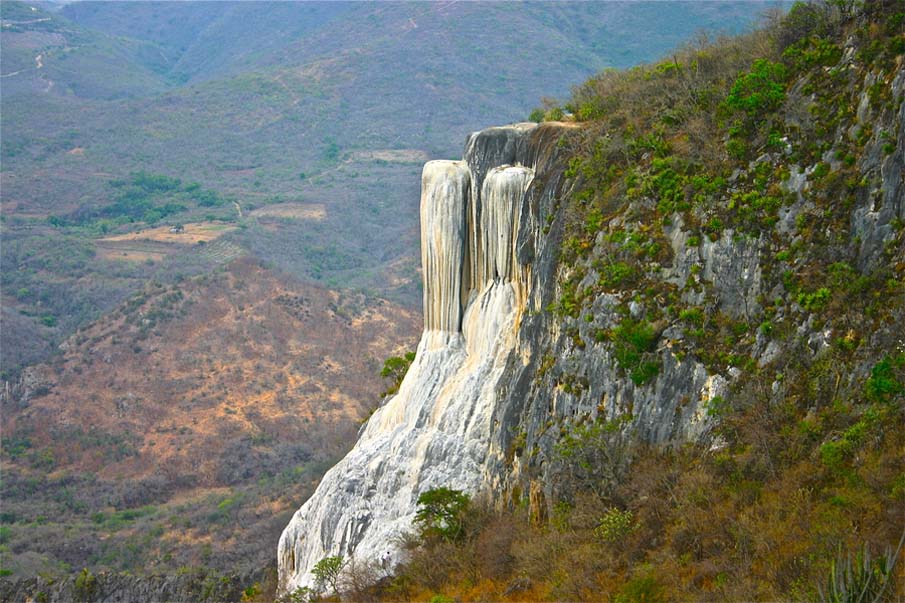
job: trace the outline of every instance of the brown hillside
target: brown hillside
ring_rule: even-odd
[[[384,357],[413,347],[420,322],[419,316],[383,300],[286,281],[252,260],[238,260],[221,272],[169,286],[153,284],[108,315],[68,339],[58,360],[29,373],[31,394],[8,397],[3,413],[4,463],[8,477],[3,498],[20,523],[31,519],[22,484],[43,474],[45,493],[77,477],[91,476],[93,487],[79,483],[75,502],[51,520],[69,525],[98,512],[114,512],[151,503],[170,505],[220,493],[206,503],[217,508],[238,490],[297,466],[294,476],[308,487],[317,476],[309,469],[342,454],[352,443],[358,427],[385,387],[378,375]],[[243,492],[244,505],[268,521],[267,531],[278,529],[273,517],[283,517],[297,507],[305,489],[291,479],[280,482],[283,495],[266,486]],[[171,557],[191,560],[178,549],[206,544],[209,550],[254,528],[254,522],[212,535],[206,524],[217,520],[207,516],[192,534],[181,529],[164,531]],[[69,564],[85,564],[93,560],[45,552]],[[31,542],[17,542],[14,525],[13,554],[30,550]],[[277,534],[257,535],[255,541],[274,542]]]

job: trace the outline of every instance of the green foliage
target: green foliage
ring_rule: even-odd
[[[660,363],[649,360],[659,336],[651,324],[643,320],[635,320],[631,318],[626,318],[612,330],[612,336],[614,355],[619,367],[627,371],[635,385],[641,386],[655,378],[659,371]]]
[[[76,577],[74,584],[74,589],[73,593],[76,600],[85,603],[93,601],[96,594],[97,586],[97,578],[86,568],[84,568]]]
[[[555,106],[546,111],[544,115],[544,121],[561,121],[564,117],[564,111],[561,107]]]
[[[703,326],[705,319],[704,311],[700,308],[694,307],[682,310],[679,314],[679,319],[697,327]]]
[[[103,525],[106,530],[117,530],[127,526],[139,519],[153,515],[157,512],[157,508],[152,505],[146,505],[141,507],[120,510],[109,513],[100,511],[93,514],[91,519],[94,523]]]
[[[639,277],[639,269],[634,265],[624,261],[617,261],[605,264],[600,267],[600,285],[606,289],[615,289],[626,288],[635,282]]]
[[[338,581],[345,566],[346,562],[341,555],[324,557],[315,564],[311,571],[315,579],[315,589],[320,592],[329,587],[332,593],[338,593]]]
[[[675,169],[680,167],[675,160],[663,159],[653,159],[650,176],[646,178],[641,191],[652,196],[658,201],[658,210],[665,215],[678,211],[685,211],[690,207],[685,200],[684,179]]]
[[[797,303],[807,312],[819,312],[823,310],[832,298],[832,294],[829,288],[822,287],[812,292],[800,292],[796,298]]]
[[[603,541],[610,544],[617,544],[636,527],[633,513],[628,510],[622,510],[614,507],[607,510],[600,518],[594,532]]]
[[[825,162],[818,162],[815,166],[811,173],[811,179],[818,181],[823,179],[830,172],[831,168],[829,164]]]
[[[892,601],[895,595],[892,588],[888,588],[890,580],[895,579],[895,566],[899,550],[894,554],[888,553],[872,560],[869,549],[866,544],[863,549],[857,552],[854,557],[850,554],[832,561],[825,584],[820,587],[820,603],[848,603]]]
[[[328,162],[336,162],[340,157],[341,150],[338,144],[331,137],[325,140],[326,145],[323,151],[323,158]]]
[[[834,472],[840,472],[868,440],[868,436],[874,432],[884,421],[888,414],[887,409],[873,405],[865,409],[859,420],[845,430],[839,438],[822,444],[819,449],[820,458],[824,465]]]
[[[292,591],[284,594],[276,600],[276,603],[308,603],[317,598],[317,592],[309,587],[300,587]]]
[[[750,71],[740,75],[733,85],[725,102],[729,108],[745,112],[749,118],[754,118],[775,110],[781,106],[785,99],[785,91],[784,82],[786,75],[785,67],[779,63],[774,63],[766,59],[756,59],[753,64]]]
[[[102,218],[114,219],[125,218],[153,224],[170,215],[186,211],[190,204],[200,207],[213,207],[225,205],[228,201],[213,191],[204,189],[197,183],[183,184],[181,180],[163,175],[140,171],[132,174],[129,180],[114,180],[109,183],[116,191],[113,204],[101,209],[98,215]],[[82,223],[86,218],[81,218]]]
[[[758,233],[773,226],[778,220],[778,211],[782,204],[782,198],[769,195],[764,195],[757,191],[733,193],[727,206],[729,210],[733,212],[740,228],[748,232]]]
[[[870,376],[864,386],[865,395],[870,401],[888,403],[905,392],[905,384],[899,378],[895,371],[905,367],[905,354],[900,354],[893,356],[887,355],[872,368]]]
[[[382,396],[394,395],[398,390],[408,370],[415,358],[416,352],[406,352],[402,357],[394,356],[386,359],[380,373],[380,376],[390,380],[390,385]]]
[[[727,415],[732,409],[731,404],[723,396],[714,396],[707,401],[706,406],[706,412],[708,417],[715,418],[719,418]]]
[[[597,208],[593,208],[588,214],[585,219],[585,231],[589,236],[593,236],[603,228],[603,222],[604,218],[601,211]]]
[[[635,576],[625,583],[621,588],[614,599],[615,603],[660,603],[666,600],[664,594],[664,589],[648,567],[641,567]]]
[[[575,426],[568,432],[562,435],[554,447],[554,458],[563,465],[563,477],[567,479],[566,490],[575,492],[590,491],[601,497],[607,497],[615,488],[624,475],[630,459],[629,439],[624,431],[632,418],[627,414],[609,421],[600,420]]]
[[[451,542],[461,539],[464,535],[464,526],[467,514],[471,506],[471,500],[468,494],[461,491],[443,487],[439,487],[421,493],[417,500],[418,507],[414,523],[419,527],[421,537],[426,540],[440,540]]]
[[[568,316],[573,318],[577,318],[581,309],[581,300],[578,293],[580,279],[574,277],[565,282],[562,288],[562,294],[558,301],[551,302],[547,309],[561,316]]]
[[[31,440],[28,436],[11,434],[4,437],[0,443],[3,452],[9,455],[13,460],[24,455],[32,448],[33,444]]]
[[[832,66],[838,63],[842,55],[842,51],[840,47],[826,39],[812,36],[792,45],[783,52],[783,59],[792,65],[795,70],[800,71],[816,67]]]

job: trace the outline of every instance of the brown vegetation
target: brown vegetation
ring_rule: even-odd
[[[197,556],[207,550],[231,558],[251,543],[259,558],[242,561],[243,566],[266,566],[281,523],[300,504],[325,466],[352,445],[360,421],[379,400],[381,359],[405,345],[411,346],[419,324],[417,315],[379,299],[287,282],[250,260],[238,260],[222,272],[165,286],[152,284],[110,314],[83,329],[64,344],[64,353],[53,363],[31,372],[39,386],[23,401],[5,399],[3,415],[5,490],[3,507],[14,515],[14,541],[19,558],[28,550],[46,551],[63,561],[85,563],[41,543],[28,544],[29,524],[41,513],[54,524],[71,524],[78,535],[67,539],[95,551],[99,538],[117,540],[155,527],[116,526],[98,533],[89,520],[92,514],[113,514],[155,503],[175,512],[173,523],[164,524],[145,554],[159,556],[151,565],[172,572],[177,561],[215,566],[223,563]],[[58,517],[46,517],[52,507],[29,506],[22,489],[29,478],[44,479],[48,495],[91,475],[94,482],[80,484],[71,508],[61,509]],[[187,529],[178,515],[188,518],[204,507],[213,515]],[[212,530],[223,517],[235,519],[246,514],[251,517],[225,531]],[[92,567],[116,569],[119,560],[93,559]]]

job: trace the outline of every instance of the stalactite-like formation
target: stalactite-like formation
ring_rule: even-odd
[[[421,245],[424,288],[424,322],[426,331],[435,330],[458,332],[460,328],[462,308],[462,268],[465,263],[466,227],[466,209],[470,186],[470,173],[464,161],[430,161],[424,167],[422,177],[422,191],[420,211],[421,221]]]
[[[476,280],[479,285],[483,285],[492,280],[507,282],[514,279],[516,275],[515,247],[521,201],[534,174],[530,168],[504,166],[492,169],[484,179],[482,192],[483,204],[480,225],[480,230],[483,236],[481,243],[482,253],[478,263],[480,270]]]
[[[521,202],[533,176],[533,169],[521,166],[499,166],[489,170],[483,178],[479,204],[473,192],[471,171],[464,161],[432,161],[425,165],[422,176],[421,227],[425,330],[457,332],[461,330],[461,318],[469,299],[491,281],[507,282],[516,278],[515,246]]]

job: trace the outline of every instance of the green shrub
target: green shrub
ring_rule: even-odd
[[[471,505],[471,501],[469,495],[461,491],[443,487],[439,487],[421,493],[417,499],[418,509],[416,513],[415,522],[419,527],[421,537],[426,540],[438,539],[451,542],[461,539],[464,535],[464,522]]]
[[[883,601],[892,600],[895,596],[894,589],[889,587],[889,580],[894,577],[896,556],[888,553],[872,560],[869,549],[866,544],[854,557],[850,554],[832,561],[825,584],[819,586],[820,599],[822,603],[855,603],[863,601]]]
[[[314,590],[309,587],[299,587],[293,591],[284,594],[276,600],[276,603],[308,603],[311,601],[317,600],[318,595]]]
[[[797,303],[807,312],[821,312],[829,302],[832,296],[831,292],[827,287],[823,287],[811,292],[803,292],[799,293],[796,299]]]
[[[577,491],[590,491],[603,498],[609,497],[623,478],[630,462],[630,436],[623,430],[631,419],[631,415],[626,414],[609,421],[598,421],[575,426],[568,432],[562,435],[554,447],[554,459],[562,464],[568,490]]]
[[[728,209],[734,213],[742,228],[749,231],[757,232],[763,229],[772,227],[778,220],[778,211],[782,204],[782,198],[762,194],[756,191],[751,191],[746,193],[738,192],[733,194],[728,204]]]
[[[382,394],[383,397],[394,394],[399,391],[398,390],[408,370],[415,358],[416,352],[407,352],[402,357],[394,356],[386,359],[380,373],[380,377],[390,379],[390,386]]]
[[[546,112],[544,116],[544,121],[561,121],[564,117],[564,112],[562,108],[558,107],[553,107]]]
[[[893,357],[887,355],[872,368],[870,376],[865,384],[865,395],[869,400],[879,402],[888,402],[905,392],[905,384],[899,381],[895,373],[895,368],[901,368],[905,363],[905,354]]]
[[[74,584],[74,596],[77,601],[86,603],[93,600],[96,594],[97,586],[97,582],[96,577],[86,568],[84,568],[76,578]]]
[[[704,324],[705,317],[703,311],[699,308],[693,307],[681,311],[679,315],[679,319],[690,324],[700,327]]]
[[[635,528],[634,517],[633,513],[628,510],[622,511],[615,507],[607,510],[600,519],[597,526],[594,531],[595,535],[605,542],[611,544],[615,544],[619,542]]]
[[[825,39],[814,37],[809,37],[791,46],[784,51],[782,57],[796,69],[802,70],[814,67],[831,66],[837,64],[843,54],[841,48]]]
[[[617,261],[605,265],[601,267],[600,285],[605,288],[612,289],[624,287],[634,282],[638,277],[638,270],[632,265],[622,261]]]
[[[315,583],[317,591],[323,591],[326,587],[330,587],[332,593],[338,592],[338,580],[346,563],[344,559],[341,555],[326,557],[317,562],[311,571],[315,579]]]
[[[659,603],[665,600],[664,590],[653,574],[654,572],[648,567],[641,567],[639,573],[624,584],[615,598],[615,603]]]
[[[706,413],[708,417],[714,418],[718,418],[726,415],[730,412],[732,408],[729,402],[721,396],[715,396],[706,402]]]
[[[749,117],[753,118],[778,109],[785,100],[785,88],[783,83],[786,76],[785,67],[779,63],[774,63],[766,59],[759,59],[754,62],[750,71],[741,74],[733,85],[725,102],[728,107],[745,112]]]
[[[659,364],[647,360],[647,354],[652,352],[659,336],[651,325],[643,320],[636,321],[630,318],[626,318],[612,330],[612,338],[614,345],[614,353],[618,366],[627,371],[635,384],[641,386],[655,377],[659,371]]]

